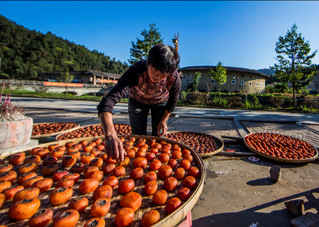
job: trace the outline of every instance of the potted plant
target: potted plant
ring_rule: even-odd
[[[5,85],[3,82],[2,90],[0,96],[0,151],[6,149],[13,148],[27,144],[30,140],[32,132],[33,124],[33,119],[29,117],[25,116],[25,114],[22,107],[17,106],[11,102],[10,95],[6,95],[4,99],[2,97]]]

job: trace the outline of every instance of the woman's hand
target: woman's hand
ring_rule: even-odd
[[[161,120],[158,125],[157,129],[157,133],[159,137],[161,137],[165,135],[167,131],[168,128],[167,125],[166,121]]]
[[[123,161],[126,154],[125,150],[123,149],[123,145],[121,140],[118,138],[116,134],[112,134],[112,135],[105,136],[105,149],[108,157],[110,157],[113,159]]]
[[[165,110],[164,114],[161,120],[158,125],[157,129],[157,133],[159,137],[161,137],[165,135],[167,131],[168,127],[167,126],[167,122],[171,113],[169,111]]]
[[[112,119],[112,114],[108,112],[101,112],[100,115],[101,124],[105,137],[105,148],[107,155],[113,159],[124,161],[124,155],[126,155],[126,153],[123,148],[123,145],[121,141],[117,136],[114,127]]]

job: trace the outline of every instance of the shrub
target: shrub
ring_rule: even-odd
[[[304,88],[305,89],[301,89],[299,92],[299,94],[306,95],[310,94],[309,93],[309,90]]]
[[[270,103],[269,104],[274,107],[281,108],[282,108],[285,101],[285,98],[281,97],[270,97],[269,100]]]
[[[180,93],[180,97],[179,97],[182,102],[185,102],[187,99],[188,92],[184,91],[181,91]]]
[[[205,104],[206,96],[206,94],[204,93],[194,92],[190,92],[187,96],[187,100],[190,104],[194,104],[201,105]]]
[[[318,109],[319,105],[318,107],[318,100],[312,99],[305,99],[307,100],[303,100],[300,104],[301,106],[306,107],[312,109]]]
[[[233,96],[235,97],[226,97],[225,100],[227,101],[227,105],[231,108],[243,108],[244,106],[243,101],[242,103],[242,98],[238,96]]]
[[[298,109],[301,111],[308,113],[318,113],[319,111],[317,108],[308,107],[303,105],[301,105]]]
[[[210,99],[211,101],[209,104],[212,106],[218,107],[222,107],[226,108],[228,105],[228,100],[225,98],[221,97],[220,103],[221,103],[219,106],[219,97],[214,96],[214,97]]]
[[[257,96],[255,95],[254,94],[251,98],[252,101],[250,102],[252,102],[254,106],[260,106],[259,100]]]

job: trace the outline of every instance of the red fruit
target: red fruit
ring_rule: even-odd
[[[138,157],[134,159],[132,163],[135,168],[138,167],[145,168],[147,166],[147,162],[148,163],[146,158],[144,157]]]
[[[131,191],[132,191],[135,186],[135,183],[133,179],[126,179],[119,183],[118,188],[118,192],[122,194],[125,194]]]
[[[172,167],[173,168],[175,168],[177,166],[178,162],[177,163],[176,159],[170,159],[168,163],[168,165]]]
[[[150,161],[149,162],[154,160],[156,158],[156,154],[152,152],[148,153],[145,155],[145,158],[148,160],[146,161]]]
[[[108,177],[104,180],[103,185],[108,185],[112,187],[113,188],[118,185],[118,178],[115,176],[110,176]]]
[[[191,191],[190,189],[186,187],[183,187],[179,189],[176,195],[177,195],[177,196],[181,201],[185,201],[189,199],[191,195]]]
[[[192,176],[196,178],[197,177],[200,175],[200,171],[197,167],[193,166],[189,168],[188,171],[187,170],[189,176]]]
[[[65,170],[60,170],[58,171],[52,175],[52,180],[55,182],[60,181],[62,178],[64,176],[68,174],[69,174],[69,172]]]
[[[152,199],[153,203],[157,204],[158,205],[162,205],[166,203],[168,197],[168,193],[164,190],[159,190],[154,193],[156,194],[154,194]]]
[[[140,167],[136,167],[138,168],[134,168],[130,173],[130,175],[131,179],[136,180],[143,178],[144,172],[142,168]]]
[[[149,181],[156,181],[157,179],[157,175],[155,171],[151,171],[147,173],[146,173],[144,177],[144,182],[147,183]]]
[[[172,169],[169,165],[163,165],[158,171],[158,176],[162,179],[164,180],[165,179],[170,176],[171,176],[173,170]]]
[[[184,187],[188,187],[188,188],[192,189],[196,188],[197,184],[196,179],[192,176],[189,176],[185,177],[183,181],[183,185]]]
[[[168,153],[163,153],[159,155],[158,159],[163,163],[167,163],[169,161],[170,157]]]
[[[174,190],[177,187],[178,183],[178,182],[176,178],[171,176],[171,177],[166,178],[164,182],[163,188],[167,191],[169,191],[169,192]]]
[[[149,168],[150,170],[154,171],[160,169],[161,165],[162,167],[162,162],[156,159],[157,160],[154,160],[150,163]]]
[[[181,200],[179,198],[175,197],[174,197],[170,199],[166,202],[165,208],[167,213],[171,213],[178,209],[182,204]]]

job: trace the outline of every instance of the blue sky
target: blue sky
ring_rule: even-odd
[[[29,29],[39,31],[43,33],[50,31],[60,37],[86,47],[91,50],[96,50],[123,62],[128,62],[130,55],[131,41],[136,42],[136,38],[142,39],[141,33],[144,28],[148,30],[150,24],[155,23],[166,44],[173,45],[171,40],[176,32],[180,32],[179,52],[181,57],[181,67],[206,65],[216,65],[220,60],[224,66],[229,66],[256,69],[266,68],[276,63],[275,45],[279,36],[284,36],[295,22],[298,27],[298,31],[310,44],[312,51],[319,50],[319,1],[314,1],[0,1],[0,14]],[[319,65],[319,52],[312,62]]]

